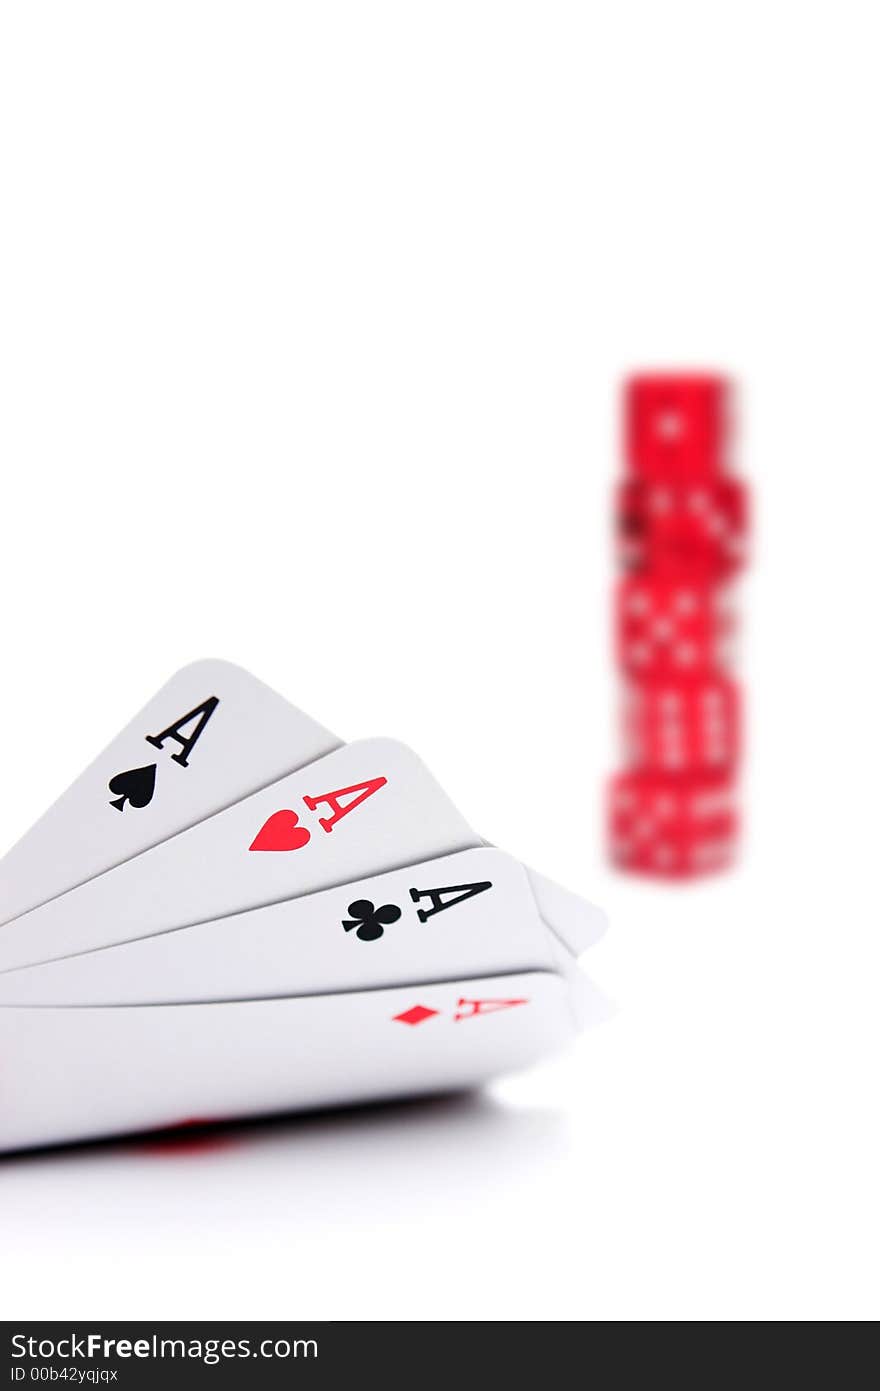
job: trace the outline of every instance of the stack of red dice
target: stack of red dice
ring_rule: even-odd
[[[742,483],[729,473],[727,456],[730,386],[722,377],[706,374],[649,375],[631,378],[625,386],[625,477],[617,490],[615,524],[619,567],[615,604],[617,659],[624,683],[623,722],[626,768],[611,781],[609,827],[612,860],[623,869],[673,877],[689,877],[727,866],[736,850],[737,816],[734,793],[741,746],[741,698],[731,671],[734,629],[730,584],[744,563],[747,532],[747,495]]]

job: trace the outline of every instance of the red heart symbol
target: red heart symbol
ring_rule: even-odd
[[[291,810],[280,810],[269,817],[250,846],[250,851],[291,851],[305,846],[311,838],[309,830],[299,825],[299,816]]]

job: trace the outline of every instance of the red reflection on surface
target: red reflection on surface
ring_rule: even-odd
[[[222,1119],[190,1118],[153,1132],[134,1142],[133,1147],[144,1153],[171,1156],[205,1154],[229,1149],[235,1145],[237,1139],[230,1127],[230,1123]]]

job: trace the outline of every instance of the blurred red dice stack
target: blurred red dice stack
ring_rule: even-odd
[[[735,623],[730,584],[746,561],[747,491],[728,469],[730,385],[721,377],[707,374],[633,376],[625,386],[626,475],[616,494],[615,533],[620,574],[615,595],[616,658],[623,680],[623,737],[626,766],[610,787],[609,834],[612,859],[620,868],[669,877],[691,877],[727,866],[734,855],[737,827],[735,782],[741,745],[740,689],[731,674]]]

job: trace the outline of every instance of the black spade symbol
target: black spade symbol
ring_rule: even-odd
[[[134,808],[143,808],[149,804],[154,794],[156,774],[156,763],[125,771],[113,777],[108,785],[111,792],[117,794],[116,799],[109,804],[122,812],[127,801]]]

